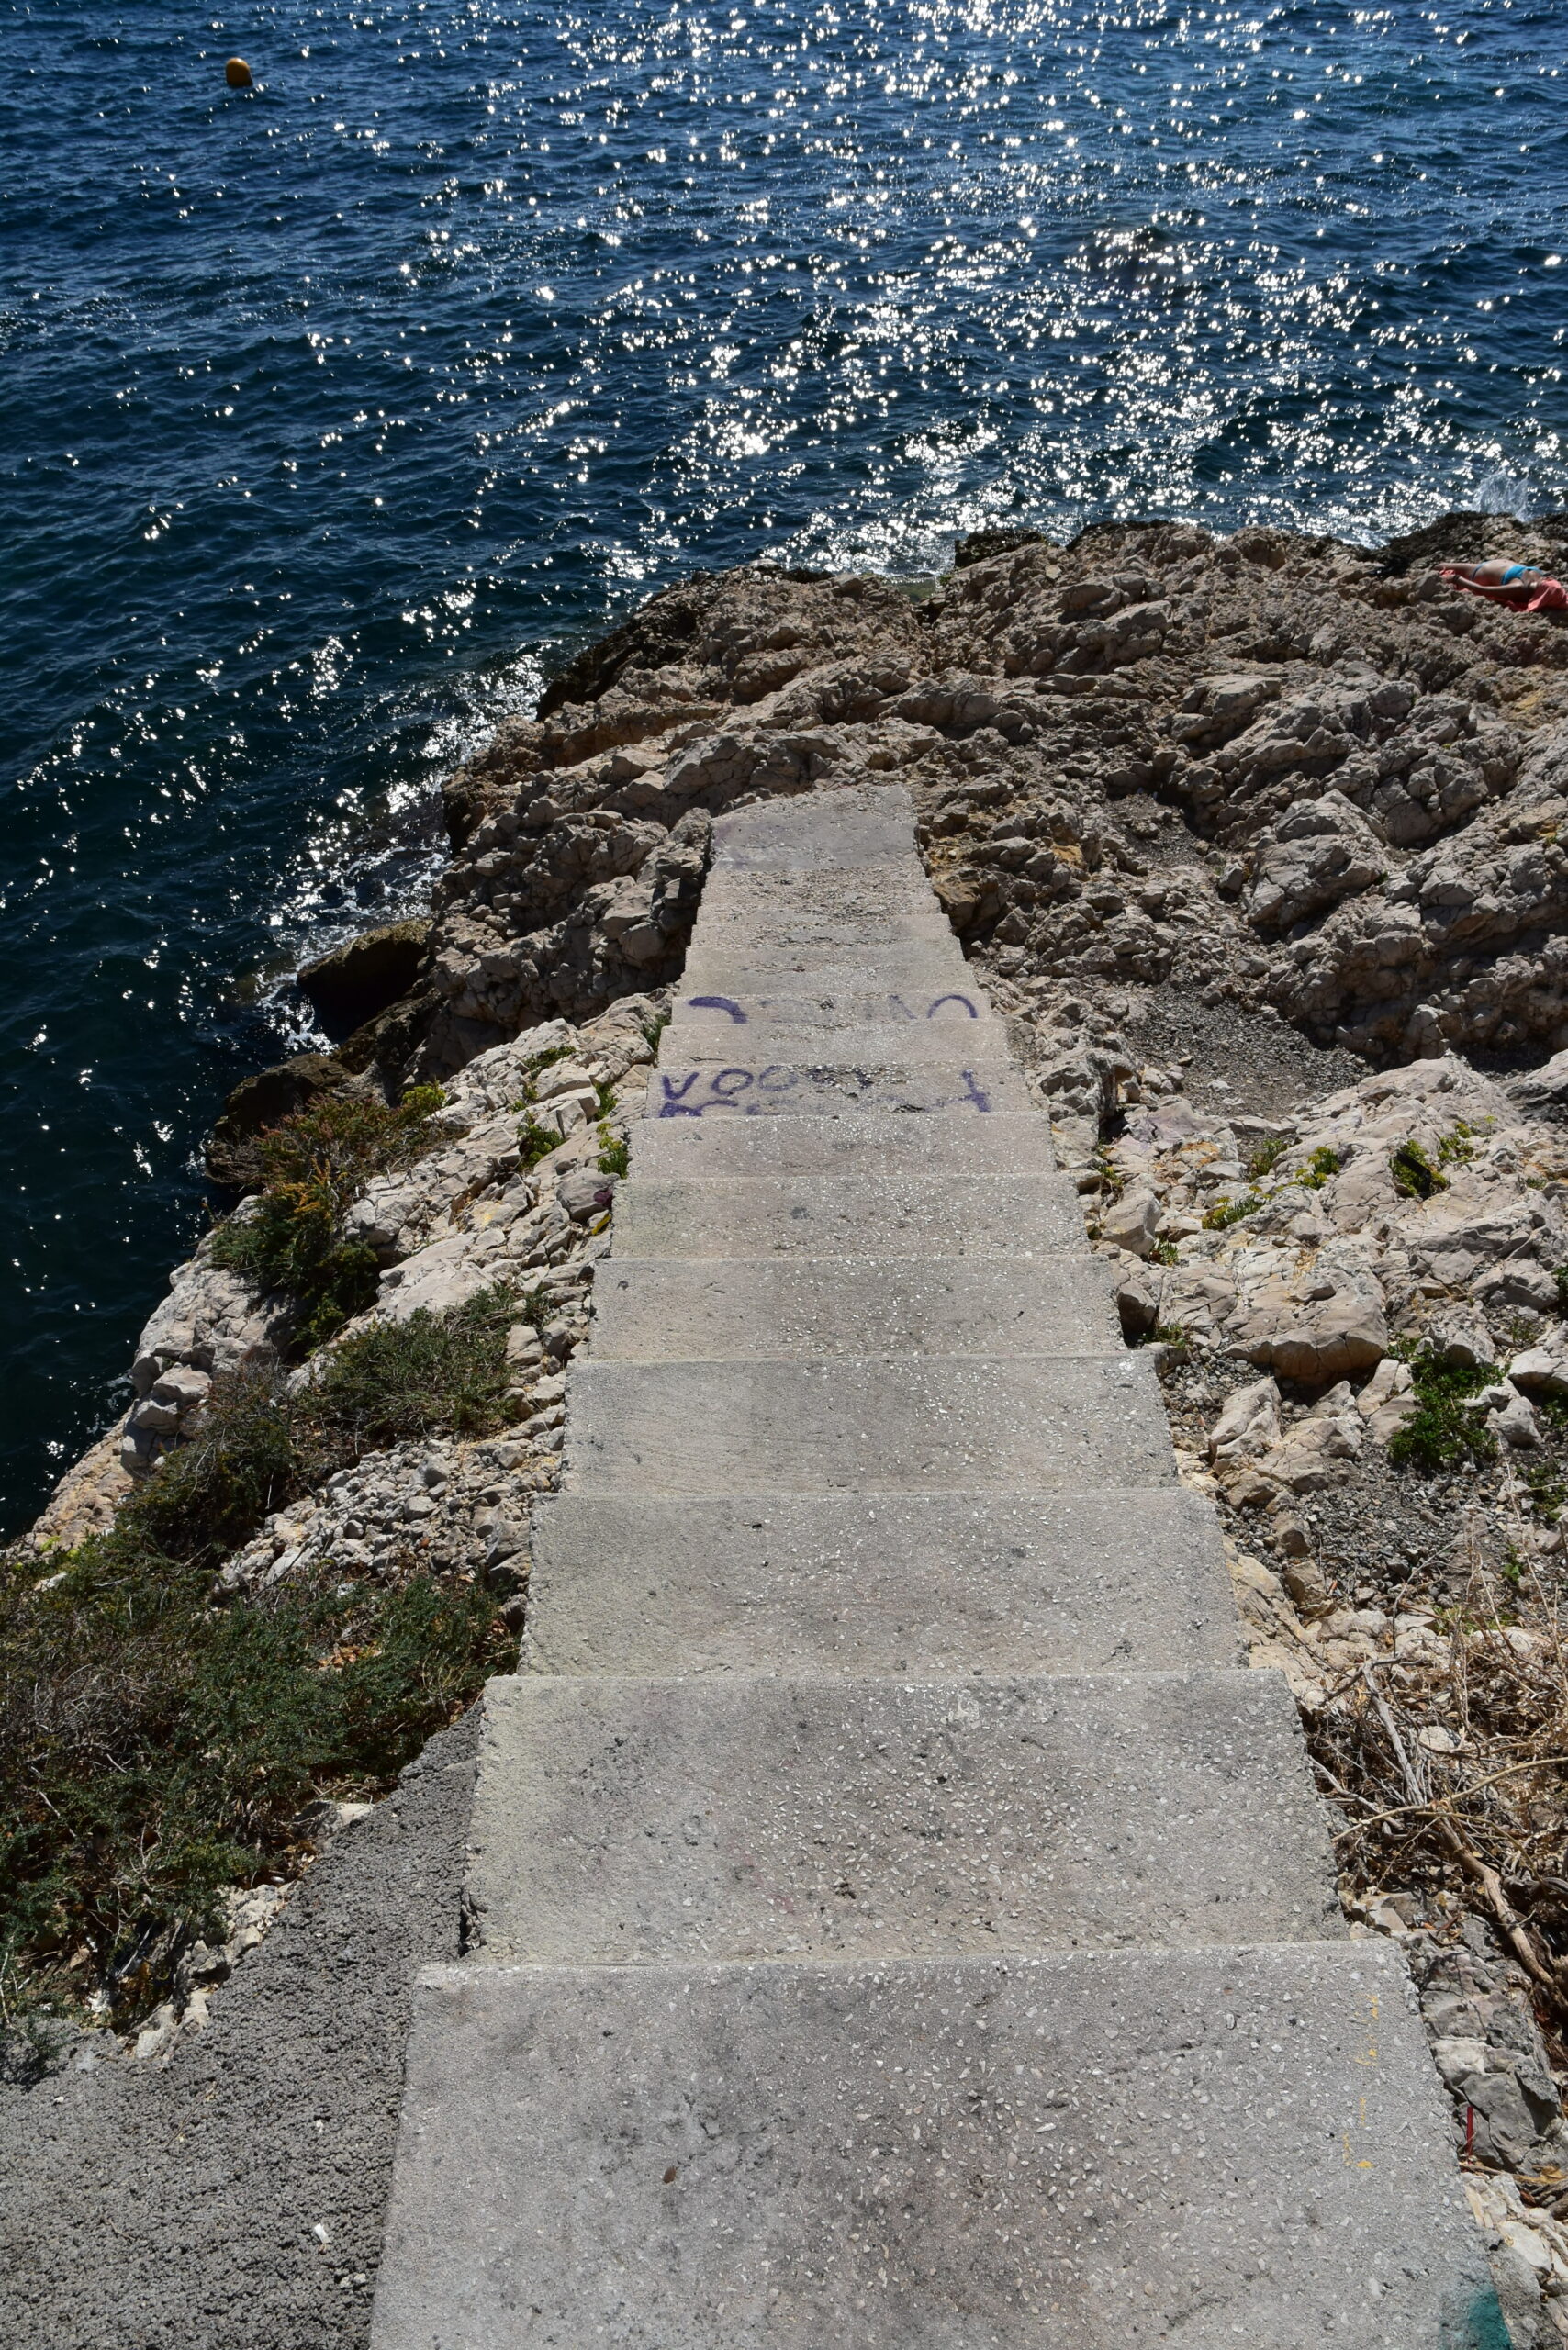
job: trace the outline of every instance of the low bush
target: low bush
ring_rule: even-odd
[[[1105,1147],[1099,1147],[1091,1153],[1090,1165],[1098,1177],[1102,1192],[1112,1202],[1119,1200],[1126,1187],[1127,1177],[1110,1156]]]
[[[573,1047],[562,1045],[531,1057],[524,1064],[522,1090],[511,1106],[516,1110],[524,1110],[532,1107],[538,1100],[537,1080],[545,1069],[571,1058]]]
[[[523,1169],[531,1170],[559,1146],[562,1138],[559,1135],[530,1116],[519,1128],[519,1142],[521,1163]]]
[[[510,1379],[505,1351],[508,1328],[520,1318],[530,1318],[511,1288],[498,1284],[441,1317],[420,1308],[401,1323],[375,1324],[348,1339],[329,1357],[306,1394],[304,1407],[317,1449],[358,1456],[440,1432],[464,1437],[479,1437],[504,1424],[504,1399]]]
[[[629,1140],[616,1136],[607,1122],[601,1121],[599,1128],[599,1150],[597,1160],[598,1172],[621,1179],[629,1175]]]
[[[1435,1166],[1420,1145],[1412,1138],[1399,1145],[1390,1156],[1389,1166],[1395,1189],[1402,1196],[1425,1200],[1448,1188],[1448,1178]]]
[[[62,2008],[101,1985],[118,2025],[132,2024],[165,1994],[181,1948],[214,1929],[219,1888],[288,1871],[300,1807],[310,1796],[375,1793],[504,1665],[512,1641],[489,1596],[469,1581],[417,1577],[397,1587],[323,1571],[317,1579],[215,1606],[213,1571],[273,1511],[363,1453],[439,1431],[478,1436],[504,1424],[506,1329],[521,1309],[507,1291],[490,1291],[444,1318],[424,1314],[350,1338],[294,1397],[254,1377],[218,1380],[200,1438],[177,1450],[127,1500],[111,1532],[87,1540],[43,1579],[36,1555],[0,1561],[0,2018],[29,2004]]]
[[[1206,1211],[1202,1219],[1204,1228],[1210,1230],[1224,1229],[1255,1214],[1263,1204],[1262,1197],[1249,1192],[1219,1201]]]
[[[266,1133],[259,1143],[263,1181],[258,1202],[250,1213],[231,1218],[218,1228],[212,1246],[215,1261],[241,1274],[260,1292],[290,1297],[298,1308],[294,1344],[301,1354],[312,1351],[375,1301],[378,1263],[370,1247],[347,1236],[343,1224],[349,1208],[373,1178],[410,1161],[428,1147],[430,1120],[445,1099],[438,1087],[413,1088],[396,1107],[353,1095],[330,1095]]]
[[[1343,1163],[1340,1154],[1329,1147],[1322,1145],[1313,1152],[1306,1165],[1294,1179],[1299,1186],[1314,1190],[1321,1190],[1332,1177],[1341,1170]]]
[[[562,1143],[561,1135],[531,1114],[538,1103],[537,1081],[545,1069],[571,1057],[573,1047],[562,1046],[533,1056],[524,1064],[522,1090],[512,1105],[513,1109],[526,1113],[518,1132],[521,1166],[530,1171]]]
[[[1249,1161],[1247,1171],[1251,1180],[1259,1181],[1268,1175],[1278,1160],[1291,1147],[1289,1138],[1283,1136],[1267,1137],[1254,1152]]]
[[[216,1930],[220,1888],[286,1871],[301,1806],[316,1794],[375,1794],[506,1662],[511,1639],[483,1590],[420,1578],[395,1589],[362,1581],[245,1600],[223,1611],[209,1606],[210,1574],[119,1534],[82,1547],[62,1582],[40,1595],[19,1563],[0,1570],[0,1995],[9,2006],[104,1987],[116,2023],[131,2025],[165,1994],[180,1949]]]
[[[1497,1442],[1477,1416],[1464,1410],[1464,1401],[1493,1382],[1498,1375],[1495,1366],[1466,1367],[1444,1361],[1422,1348],[1407,1355],[1418,1408],[1391,1438],[1387,1452],[1391,1464],[1434,1472],[1467,1461],[1483,1463],[1495,1457]]]
[[[324,1458],[319,1439],[297,1403],[263,1376],[232,1376],[216,1382],[203,1426],[193,1440],[174,1449],[121,1509],[118,1528],[165,1555],[210,1570],[250,1538],[266,1516],[340,1463]]]
[[[1527,1456],[1525,1478],[1536,1518],[1546,1527],[1556,1527],[1568,1503],[1568,1485],[1556,1460]]]

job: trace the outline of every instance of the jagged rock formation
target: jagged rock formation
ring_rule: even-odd
[[[457,853],[442,885],[421,1001],[421,1069],[450,1069],[499,1032],[557,1012],[577,1019],[622,989],[674,974],[688,933],[709,821],[741,800],[895,771],[910,789],[937,890],[969,948],[1010,979],[1186,986],[1249,1007],[1270,1003],[1309,1034],[1383,1061],[1453,1046],[1507,1057],[1554,1050],[1568,1024],[1568,851],[1557,838],[1568,813],[1568,636],[1558,619],[1488,610],[1439,580],[1437,554],[1505,544],[1548,565],[1563,561],[1561,517],[1534,527],[1454,517],[1446,532],[1380,552],[1254,529],[1223,541],[1184,525],[1100,526],[1064,548],[1023,533],[995,553],[980,542],[924,601],[888,582],[751,569],[669,589],[551,690],[540,720],[514,722],[453,781],[448,808]]]

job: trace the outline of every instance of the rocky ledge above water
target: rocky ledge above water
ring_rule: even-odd
[[[443,1077],[523,1027],[557,1015],[577,1022],[678,974],[700,888],[711,817],[747,800],[884,776],[908,784],[937,889],[970,953],[1068,1020],[1084,983],[1116,983],[1276,1012],[1305,1035],[1382,1065],[1452,1047],[1492,1060],[1542,1059],[1568,1038],[1568,620],[1491,608],[1441,579],[1441,561],[1494,553],[1568,567],[1568,520],[1456,515],[1379,551],[1255,528],[1224,540],[1182,524],[1097,525],[1065,547],[1025,532],[972,537],[945,579],[902,582],[754,566],[667,588],[554,680],[533,720],[510,722],[445,789],[452,853],[414,985],[302,1078],[308,1090],[354,1072]]]
[[[1065,548],[1030,532],[969,540],[945,579],[901,583],[754,567],[668,588],[560,674],[532,721],[512,722],[446,787],[453,856],[428,920],[356,945],[308,978],[342,1042],[247,1080],[215,1135],[214,1171],[249,1190],[263,1167],[256,1135],[325,1095],[394,1096],[411,1080],[442,1084],[417,1143],[346,1205],[342,1237],[371,1260],[370,1303],[317,1353],[302,1345],[297,1299],[257,1293],[207,1240],[142,1334],[129,1414],[66,1479],[20,1557],[40,1594],[65,1580],[59,1561],[202,1429],[225,1378],[252,1373],[296,1398],[356,1332],[448,1315],[500,1289],[519,1300],[492,1426],[379,1446],[250,1520],[212,1583],[215,1608],[264,1607],[290,1591],[433,1583],[488,1592],[514,1631],[526,1607],[529,1500],[557,1473],[562,1369],[590,1327],[592,1275],[641,1087],[702,890],[712,818],[753,799],[887,778],[908,788],[935,885],[1027,1069],[1119,1303],[1126,1341],[1156,1349],[1187,1480],[1220,1505],[1251,1660],[1285,1673],[1305,1718],[1359,1928],[1406,1937],[1516,2344],[1568,2338],[1567,1861],[1557,1768],[1568,1690],[1561,1638],[1568,1444],[1568,620],[1489,609],[1440,579],[1439,562],[1494,554],[1568,566],[1568,520],[1456,516],[1380,551],[1255,530],[1224,541],[1177,524],[1096,527]],[[185,1959],[132,2048],[173,2063],[206,2011]]]

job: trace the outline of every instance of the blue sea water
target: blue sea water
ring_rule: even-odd
[[[0,1513],[14,1527],[123,1396],[116,1379],[141,1319],[205,1216],[198,1143],[229,1084],[310,1035],[287,974],[333,937],[415,903],[439,860],[438,778],[504,712],[527,707],[552,659],[671,576],[753,556],[913,570],[940,565],[959,530],[1174,512],[1226,527],[1252,518],[1377,539],[1459,504],[1525,511],[1568,504],[1562,365],[1568,324],[1568,71],[1561,0],[1335,6],[1019,0],[776,0],[734,6],[599,0],[553,9],[478,0],[275,0],[208,16],[160,0],[123,7],[8,0],[0,8],[0,785],[5,793],[0,987],[0,1263],[7,1355]],[[222,62],[238,51],[259,86],[229,93]]]

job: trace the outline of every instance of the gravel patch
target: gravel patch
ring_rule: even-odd
[[[1142,1060],[1159,1064],[1192,1055],[1188,1089],[1194,1104],[1212,1116],[1236,1113],[1263,1118],[1286,1116],[1305,1101],[1316,1101],[1361,1080],[1368,1073],[1366,1061],[1339,1046],[1316,1045],[1269,1006],[1244,1010],[1229,1000],[1205,1004],[1197,990],[1174,986],[1159,990],[1128,991],[1123,1032]]]

